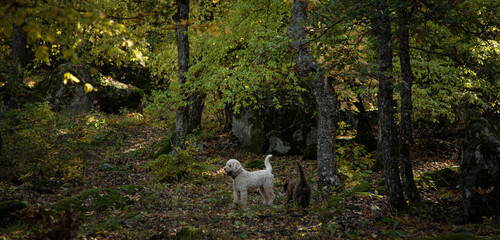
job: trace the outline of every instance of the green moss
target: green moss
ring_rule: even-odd
[[[371,188],[370,184],[367,182],[361,182],[350,190],[353,192],[369,192]]]
[[[385,180],[382,179],[382,180],[377,181],[377,189],[376,189],[378,193],[378,194],[383,195],[387,194],[386,193],[385,184]]]
[[[424,175],[429,177],[433,181],[436,188],[454,188],[457,184],[458,186],[458,178],[459,174],[458,172],[458,168],[454,167],[456,168],[445,168],[437,171],[424,173]]]
[[[5,201],[1,201],[0,204],[0,226],[9,225],[13,223],[18,219],[13,215],[12,214],[19,210],[23,209],[24,208],[28,205],[24,202],[16,200],[7,200]]]
[[[27,205],[25,202],[24,202],[16,200],[7,200],[5,201],[0,201],[0,216],[4,217],[3,216],[8,214],[22,209],[28,206]]]
[[[264,160],[260,159],[250,160],[246,165],[245,168],[250,169],[265,169],[265,167]]]
[[[176,235],[177,239],[199,239],[203,237],[204,235],[202,231],[193,227],[188,226],[184,226]]]
[[[97,210],[101,211],[105,211],[109,209],[121,209],[125,207],[128,203],[129,199],[126,195],[131,195],[143,189],[143,186],[133,185],[124,185],[111,188],[101,188],[91,189],[83,192],[74,196],[68,197],[61,200],[53,205],[52,208],[57,211],[63,211],[67,209],[72,208],[79,210],[81,212],[85,212]]]

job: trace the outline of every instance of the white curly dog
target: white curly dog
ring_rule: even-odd
[[[235,159],[228,160],[224,168],[223,168],[227,175],[232,177],[233,181],[233,187],[234,203],[239,204],[244,209],[247,205],[247,201],[248,191],[259,190],[264,199],[263,203],[271,206],[275,197],[273,190],[274,181],[274,177],[272,173],[272,167],[269,160],[273,155],[267,155],[265,159],[265,163],[266,169],[252,172],[249,172],[244,169],[239,161]]]

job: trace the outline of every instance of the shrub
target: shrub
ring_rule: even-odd
[[[39,185],[47,183],[49,179],[56,178],[68,181],[81,181],[83,162],[80,154],[82,145],[91,141],[93,137],[101,132],[105,123],[104,116],[93,114],[86,117],[53,112],[47,102],[29,104],[21,109],[12,110],[6,114],[1,123],[3,131],[4,149],[5,166],[1,168],[0,173],[6,178],[14,178],[20,176],[25,181]]]
[[[176,113],[169,108],[173,105],[169,104],[171,100],[166,91],[158,91],[152,91],[150,98],[146,101],[144,110],[144,114],[152,118],[152,123],[154,126],[161,127],[166,124],[169,126],[175,125],[175,117],[174,114]]]
[[[170,182],[179,181],[187,179],[192,179],[195,177],[203,176],[203,172],[214,169],[213,167],[206,163],[197,161],[192,157],[198,150],[195,139],[189,136],[183,147],[178,147],[174,153],[166,154],[162,154],[147,164],[151,171],[154,181],[165,181]]]
[[[371,169],[374,162],[371,153],[366,151],[363,145],[359,145],[353,142],[348,142],[344,145],[337,146],[337,153],[340,155],[337,155],[337,166],[340,173],[341,173],[348,178],[345,179],[346,187],[351,187],[357,184],[361,180],[362,180],[372,173]]]

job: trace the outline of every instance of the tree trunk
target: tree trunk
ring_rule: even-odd
[[[378,42],[378,53],[379,69],[377,74],[379,82],[378,98],[379,118],[379,141],[385,177],[385,183],[389,204],[392,211],[400,211],[406,209],[406,205],[400,179],[398,161],[395,155],[394,136],[395,125],[394,120],[393,80],[391,76],[393,68],[392,62],[391,31],[390,12],[386,0],[375,0],[375,14],[374,21]]]
[[[171,137],[170,142],[172,149],[174,149],[182,144],[186,136],[201,125],[201,118],[204,105],[204,101],[205,95],[198,92],[196,92],[186,97],[188,106],[179,108],[176,113],[176,126],[173,134]],[[176,34],[178,53],[179,79],[179,84],[186,84],[186,79],[185,74],[188,70],[189,66],[189,44],[187,30],[188,32],[189,6],[189,0],[177,0],[178,12],[176,18],[177,23]]]
[[[321,76],[316,76],[315,83],[315,94],[318,106],[318,147],[317,151],[318,167],[318,171],[319,179],[318,184],[320,189],[329,189],[333,187],[340,188],[343,186],[336,166],[335,141],[336,137],[337,115],[336,93],[332,85],[333,79]]]
[[[412,111],[412,104],[411,93],[413,77],[410,60],[409,37],[409,26],[410,14],[407,9],[408,5],[407,0],[402,0],[398,9],[399,39],[399,53],[402,77],[401,104],[400,138],[400,147],[401,175],[404,191],[410,202],[417,202],[421,200],[417,189],[415,183],[412,170],[412,166],[410,154],[412,138],[412,123],[411,119]]]
[[[371,127],[369,118],[361,99],[354,103],[359,112],[357,115],[358,120],[356,126],[356,130],[357,134],[355,140],[359,144],[364,145],[366,150],[369,152],[374,152],[377,148],[377,142],[373,133],[372,127]]]
[[[342,184],[336,165],[335,146],[336,127],[337,123],[336,118],[337,114],[336,109],[336,94],[333,88],[331,78],[327,78],[323,75],[316,62],[309,52],[309,46],[307,43],[307,38],[304,24],[307,18],[307,1],[294,0],[290,21],[289,31],[289,35],[292,40],[292,46],[297,55],[295,59],[299,72],[299,77],[304,78],[313,77],[314,81],[313,84],[314,92],[318,106],[319,115],[318,116],[318,147],[317,151],[318,161],[318,171],[319,179],[318,184],[320,189],[328,190],[333,187],[341,188]]]
[[[31,60],[30,49],[27,48],[28,41],[27,40],[27,32],[23,31],[21,26],[13,22],[13,29],[12,42],[10,56],[11,63],[10,72],[12,75],[18,77],[14,80],[20,81],[21,77],[21,73],[23,69]]]
[[[10,58],[11,62],[9,70],[10,76],[4,88],[2,96],[3,105],[1,111],[2,114],[10,109],[18,107],[19,103],[22,93],[22,82],[23,76],[22,76],[24,67],[32,60],[32,55],[30,49],[27,48],[28,41],[26,32],[22,30],[22,26],[21,26],[13,22],[13,31],[11,47]]]

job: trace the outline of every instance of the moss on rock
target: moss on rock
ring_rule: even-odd
[[[125,185],[109,188],[99,188],[87,190],[76,195],[75,196],[67,197],[54,204],[52,208],[57,211],[63,211],[71,208],[76,209],[81,212],[85,212],[97,210],[98,211],[105,211],[109,209],[122,209],[128,204],[131,199],[126,196],[134,194],[143,189],[143,186],[133,185]]]

